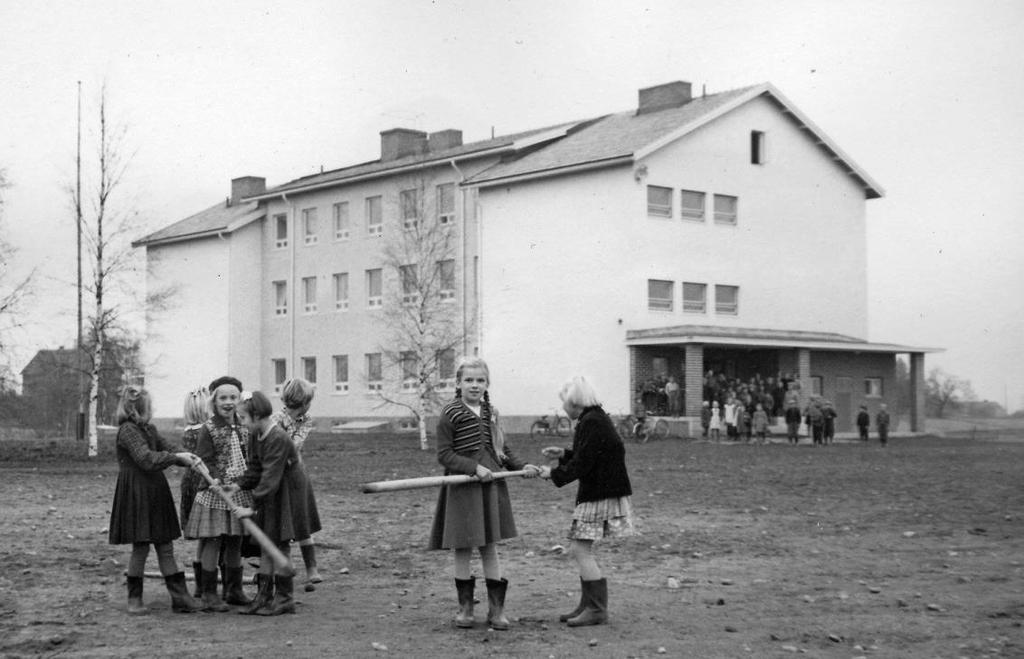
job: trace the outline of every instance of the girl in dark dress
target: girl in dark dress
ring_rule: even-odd
[[[172,609],[177,612],[190,612],[200,610],[201,606],[189,595],[185,586],[185,575],[179,568],[173,552],[173,541],[182,535],[171,491],[163,470],[172,465],[191,466],[197,458],[190,452],[179,452],[161,437],[150,423],[152,406],[149,394],[141,387],[129,386],[122,393],[117,410],[118,430],[116,448],[119,470],[109,526],[109,544],[132,544],[132,551],[127,570],[128,614],[139,614],[147,612],[143,602],[143,577],[150,544],[155,546],[160,570],[172,599]]]
[[[250,439],[248,467],[243,477],[238,480],[237,487],[251,489],[254,502],[254,509],[242,508],[236,512],[239,517],[251,516],[256,511],[255,520],[262,530],[290,560],[291,541],[305,539],[322,529],[313,492],[296,448],[286,431],[281,428],[272,417],[273,409],[265,395],[257,390],[239,406],[238,411],[241,422],[248,427]],[[264,551],[260,563],[260,589],[252,605],[242,612],[269,616],[295,612],[293,593],[294,576],[274,575],[274,562]]]

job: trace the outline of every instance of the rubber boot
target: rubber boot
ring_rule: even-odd
[[[260,573],[255,574],[256,583],[258,588],[256,596],[248,607],[239,610],[239,614],[254,615],[262,608],[268,607],[274,596],[274,583],[271,576]]]
[[[186,584],[184,572],[179,572],[165,577],[165,583],[168,591],[171,597],[173,612],[190,613],[201,610],[203,607],[201,603],[196,601],[188,592]]]
[[[568,626],[572,627],[605,624],[607,620],[607,602],[608,596],[606,579],[601,579],[582,582],[584,597],[587,601],[584,609],[579,615],[567,621]]]
[[[318,571],[315,548],[315,544],[300,545],[300,549],[305,566],[307,580],[305,586],[305,592],[312,592],[316,590],[315,584],[321,583],[323,581],[322,577]]]
[[[495,630],[508,630],[510,625],[509,621],[503,612],[505,597],[507,591],[508,583],[507,579],[503,578],[499,580],[486,579],[488,595],[489,610],[487,617],[487,621],[490,627]]]
[[[193,598],[201,598],[202,594],[202,566],[201,562],[195,561],[192,564],[194,580]]]
[[[455,618],[455,626],[459,628],[472,628],[474,624],[474,598],[475,578],[468,579],[455,579],[459,605],[460,609]]]
[[[147,613],[147,609],[143,603],[143,577],[137,577],[127,576],[127,582],[128,600],[127,609],[127,613],[131,615],[139,615]]]
[[[579,615],[585,608],[586,600],[583,593],[583,585],[582,587],[583,580],[581,576],[580,580],[581,584],[581,591],[580,600],[576,608],[572,612],[560,615],[558,620],[561,622],[566,622],[570,619]]]
[[[295,603],[293,596],[294,577],[286,577],[274,575],[274,584],[275,592],[272,600],[269,605],[257,610],[257,615],[268,616],[274,616],[284,614],[295,614]]]
[[[244,568],[240,566],[235,568],[229,567],[223,567],[225,590],[224,600],[226,604],[240,606],[249,606],[253,601],[245,595],[243,587],[243,574]]]
[[[205,611],[216,612],[224,612],[230,609],[223,601],[218,593],[218,589],[217,570],[206,570],[204,569],[201,576],[203,593],[202,594],[202,603]]]

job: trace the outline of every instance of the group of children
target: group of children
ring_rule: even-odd
[[[718,401],[704,401],[702,405],[701,418],[703,437],[719,442],[724,427],[728,440],[766,443],[771,423],[769,414],[760,402],[748,407],[731,398],[720,408]],[[787,427],[787,439],[790,444],[799,444],[799,428],[805,423],[815,445],[832,443],[835,435],[835,420],[838,414],[831,402],[814,396],[805,410],[801,412],[797,399],[792,398],[787,401],[783,417]],[[881,445],[887,445],[890,417],[887,407],[883,402],[874,418]],[[871,418],[865,405],[861,405],[856,419],[860,440],[868,441]]]
[[[732,441],[744,440],[748,442],[766,443],[770,426],[769,415],[761,403],[756,403],[752,410],[730,398],[720,409],[718,401],[704,401],[702,405],[701,420],[704,437],[720,442],[722,429],[726,429],[726,437]]]
[[[144,567],[150,544],[156,547],[160,568],[171,594],[173,611],[229,611],[231,605],[242,607],[241,613],[264,615],[294,613],[293,576],[274,573],[274,564],[263,551],[260,562],[257,598],[249,599],[243,591],[243,545],[246,535],[242,520],[251,517],[284,555],[289,556],[291,542],[299,541],[306,566],[308,591],[321,581],[311,538],[321,528],[315,498],[301,459],[302,443],[312,426],[307,413],[315,391],[311,384],[298,378],[287,382],[282,391],[283,410],[275,415],[268,397],[257,391],[244,396],[240,380],[227,375],[187,394],[184,409],[185,426],[181,451],[162,438],[152,424],[152,400],[142,387],[128,386],[122,393],[117,410],[118,430],[116,449],[119,467],[109,530],[110,544],[133,544],[127,572],[129,614],[145,613],[142,597]],[[184,532],[185,538],[198,540],[194,568],[196,588],[194,595],[186,591],[184,573],[178,569],[171,544]],[[163,469],[175,464],[192,468],[181,480],[180,522]],[[219,593],[218,570],[222,576],[223,590]]]
[[[154,544],[175,612],[223,611],[236,604],[242,613],[265,615],[294,613],[293,576],[275,573],[274,563],[264,550],[260,562],[257,597],[250,601],[242,591],[243,519],[251,517],[287,558],[292,541],[299,542],[307,569],[307,591],[320,581],[311,536],[321,529],[315,498],[303,466],[300,449],[312,426],[307,413],[313,397],[313,385],[301,379],[290,380],[281,391],[285,409],[274,416],[270,401],[259,391],[243,396],[241,383],[228,375],[190,393],[185,402],[184,451],[173,447],[151,426],[152,408],[148,392],[138,387],[126,387],[118,408],[117,454],[120,467],[111,518],[109,542],[133,545],[128,568],[128,612],[143,613],[142,584],[149,545]],[[632,494],[623,443],[590,384],[581,377],[572,378],[559,392],[564,411],[576,422],[572,447],[545,447],[542,455],[558,464],[537,466],[518,459],[506,444],[497,413],[489,399],[490,371],[482,358],[465,359],[456,370],[456,397],[442,409],[437,427],[437,456],[446,473],[476,476],[473,482],[441,486],[428,543],[429,549],[452,550],[458,610],[453,622],[460,628],[474,627],[475,580],[470,569],[473,551],[479,552],[487,591],[487,624],[496,631],[510,628],[503,608],[509,583],[502,571],[496,543],[517,536],[507,485],[497,471],[522,471],[525,478],[546,478],[559,487],[578,480],[579,486],[568,538],[579,571],[581,595],[577,608],[559,617],[571,627],[606,623],[609,591],[592,548],[597,539],[629,536],[633,533]],[[189,594],[173,553],[173,541],[181,536],[183,527],[187,539],[197,539],[196,597]],[[181,481],[180,523],[163,469],[175,464],[194,468]],[[224,598],[218,593],[217,568],[224,574]]]

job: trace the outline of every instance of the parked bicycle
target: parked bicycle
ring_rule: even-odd
[[[544,415],[532,423],[530,432],[531,437],[535,438],[539,436],[549,436],[568,437],[571,432],[571,423],[569,417],[560,415],[556,408],[553,415]]]
[[[639,443],[646,443],[650,438],[665,439],[669,433],[669,427],[666,420],[647,415],[642,421],[634,415],[628,414],[619,421],[618,430],[622,439],[631,439]]]

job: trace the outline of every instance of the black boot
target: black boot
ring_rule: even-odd
[[[457,614],[454,621],[457,628],[472,628],[474,624],[474,598],[475,578],[468,579],[455,579],[460,610]]]
[[[256,583],[258,588],[256,596],[248,607],[240,610],[239,613],[249,615],[256,614],[259,609],[267,607],[273,599],[274,593],[274,583],[271,576],[260,573],[255,574]]]
[[[133,615],[139,615],[147,613],[147,610],[143,603],[143,577],[137,577],[127,576],[127,582],[128,600],[127,609],[127,613]]]
[[[608,596],[606,579],[601,579],[582,582],[584,597],[587,601],[584,609],[579,615],[567,621],[568,626],[572,627],[603,624],[607,623],[607,602]]]
[[[184,572],[180,572],[165,577],[166,586],[171,597],[172,605],[172,610],[176,612],[189,613],[201,610],[203,608],[202,604],[196,601],[188,592],[185,580],[185,576]]]
[[[503,612],[504,603],[508,585],[508,580],[503,578],[499,580],[486,579],[488,595],[489,610],[487,617],[487,622],[492,629],[499,630],[508,630],[510,625],[509,621]]]
[[[202,566],[201,562],[195,561],[192,564],[194,580],[193,598],[201,598],[202,594]]]
[[[581,591],[580,600],[576,608],[570,613],[559,615],[559,622],[566,622],[570,619],[579,615],[585,609],[586,599],[584,596],[582,583],[584,582],[581,576],[580,580],[581,584]]]
[[[220,612],[224,612],[230,609],[223,601],[218,593],[218,589],[217,570],[207,570],[203,569],[201,578],[203,592],[202,595],[203,611]]]
[[[257,615],[270,616],[274,616],[288,613],[295,614],[295,602],[293,598],[293,593],[294,577],[286,577],[274,575],[274,584],[275,592],[272,600],[269,605],[262,608],[257,611]]]
[[[223,567],[225,591],[224,600],[226,604],[232,605],[249,606],[253,601],[245,595],[242,584],[244,567]]]

